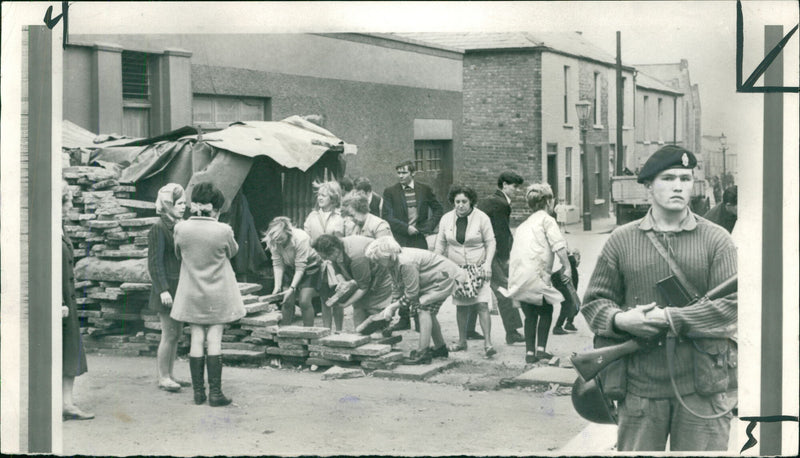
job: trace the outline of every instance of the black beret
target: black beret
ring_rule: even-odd
[[[668,145],[661,148],[651,155],[642,168],[637,179],[637,183],[644,183],[653,179],[662,171],[672,168],[678,168],[693,169],[698,164],[695,155],[684,148],[674,145]]]

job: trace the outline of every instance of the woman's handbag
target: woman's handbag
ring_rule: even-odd
[[[455,280],[456,285],[453,292],[454,297],[461,299],[467,299],[477,297],[480,290],[483,285],[485,273],[482,267],[474,264],[468,264],[460,267],[466,272],[465,280],[461,281],[457,279]]]

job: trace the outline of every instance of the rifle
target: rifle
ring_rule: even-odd
[[[619,344],[609,346],[574,355],[570,359],[575,369],[585,381],[591,380],[603,369],[616,360],[652,345],[653,339],[646,340],[634,338]],[[705,296],[695,298],[686,305],[691,305],[706,300],[714,300],[732,293],[738,289],[738,275],[734,275],[707,292]],[[667,299],[667,303],[674,303],[674,300]]]

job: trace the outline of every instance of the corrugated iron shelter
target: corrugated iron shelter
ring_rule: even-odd
[[[240,245],[240,253],[250,253],[237,259],[236,273],[254,273],[267,262],[258,239],[273,218],[280,215],[289,216],[295,224],[301,227],[314,202],[312,183],[316,180],[337,179],[343,175],[346,164],[342,154],[355,154],[355,145],[348,145],[330,132],[297,115],[280,121],[268,122],[237,122],[220,131],[204,134],[189,126],[148,139],[127,140],[113,146],[98,148],[91,153],[89,163],[119,169],[121,183],[133,183],[136,187],[136,199],[154,201],[159,188],[171,182],[185,186],[189,197],[193,187],[200,182],[213,182],[227,198],[220,219],[231,224]]]
[[[104,164],[113,163],[121,166],[120,181],[136,184],[138,200],[154,200],[158,189],[168,182],[178,183],[190,189],[198,182],[212,181],[225,194],[226,202],[223,212],[227,211],[240,189],[248,199],[258,230],[263,230],[270,219],[280,214],[288,215],[297,224],[301,224],[313,205],[312,180],[335,179],[343,175],[345,164],[341,154],[354,148],[345,148],[344,142],[330,132],[298,116],[293,116],[280,121],[270,122],[238,122],[225,129],[208,134],[198,133],[193,127],[186,127],[149,139],[137,139],[98,149],[91,155],[90,162]]]

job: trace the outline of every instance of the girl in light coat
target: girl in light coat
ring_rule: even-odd
[[[176,255],[181,261],[180,277],[171,315],[173,319],[191,324],[190,366],[195,404],[202,404],[206,399],[203,375],[204,365],[207,365],[209,384],[208,400],[211,406],[221,406],[231,404],[231,399],[222,394],[221,385],[222,362],[221,341],[224,325],[244,317],[246,313],[230,259],[239,251],[232,228],[228,225],[217,221],[219,212],[225,201],[223,194],[211,183],[201,183],[194,187],[190,209],[194,216],[175,225],[174,234]],[[203,348],[206,340],[208,344],[208,357],[203,357]]]
[[[516,230],[509,260],[509,296],[516,300],[515,306],[521,308],[525,316],[524,329],[526,344],[526,363],[533,363],[541,359],[549,359],[553,356],[545,351],[550,326],[552,322],[553,304],[564,301],[563,295],[551,284],[551,277],[554,260],[554,256],[558,256],[562,266],[569,266],[566,248],[566,243],[555,219],[549,214],[553,204],[553,192],[548,184],[532,184],[526,191],[526,200],[533,213]],[[569,269],[561,269],[567,280],[571,282],[571,273]]]

